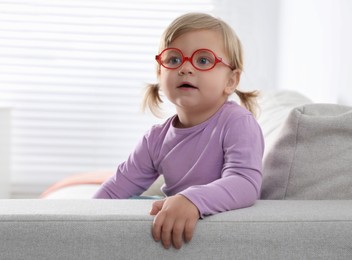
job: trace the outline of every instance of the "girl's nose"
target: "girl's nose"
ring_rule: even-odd
[[[190,61],[191,60],[185,60],[185,61],[181,66],[179,69],[179,75],[192,74],[194,73],[194,68]]]

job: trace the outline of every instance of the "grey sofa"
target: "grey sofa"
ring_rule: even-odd
[[[154,242],[151,236],[151,226],[153,217],[148,214],[152,201],[148,200],[13,200],[0,200],[0,259],[243,259],[352,259],[352,107],[328,104],[298,104],[297,100],[284,108],[281,95],[269,98],[272,107],[262,104],[264,111],[274,110],[270,113],[260,117],[259,121],[263,128],[267,146],[264,159],[264,176],[261,197],[254,206],[210,216],[198,222],[193,240],[178,250],[173,249],[165,250],[159,242]],[[285,118],[279,127],[275,125],[281,117]],[[290,111],[288,116],[281,113],[286,110]]]
[[[198,222],[193,240],[178,250],[172,248],[165,250],[160,243],[154,242],[151,236],[152,217],[148,215],[151,201],[147,200],[45,200],[0,200],[0,259],[31,259],[35,260],[50,259],[172,259],[352,259],[352,200],[324,200],[306,201],[292,200],[260,200],[252,207],[223,213],[206,218]]]

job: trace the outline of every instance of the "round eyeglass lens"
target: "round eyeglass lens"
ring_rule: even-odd
[[[197,50],[192,56],[192,63],[197,69],[202,70],[208,70],[212,68],[216,65],[216,58],[214,54],[211,51],[207,50]]]
[[[183,57],[182,53],[178,50],[174,49],[167,49],[162,52],[160,56],[160,61],[164,67],[168,68],[173,69],[177,68],[182,65],[183,61]]]

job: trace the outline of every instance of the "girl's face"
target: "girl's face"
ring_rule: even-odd
[[[220,62],[215,67],[208,71],[198,71],[189,61],[185,61],[181,67],[173,70],[165,68],[161,66],[158,73],[159,82],[161,89],[165,95],[176,107],[177,113],[190,113],[195,114],[199,113],[216,112],[224,103],[227,99],[229,95],[233,93],[239,81],[239,71],[233,71],[227,66]],[[222,36],[219,32],[210,30],[200,30],[188,32],[182,35],[177,38],[170,44],[169,48],[176,48],[180,49],[185,57],[190,57],[197,49],[211,49],[217,56],[222,58],[224,62],[229,63],[229,59],[225,54],[224,46]]]

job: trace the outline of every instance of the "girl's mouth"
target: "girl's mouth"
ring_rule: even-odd
[[[184,84],[180,84],[182,85],[178,86],[178,88],[187,89],[198,89],[198,88],[192,85],[186,83]]]

